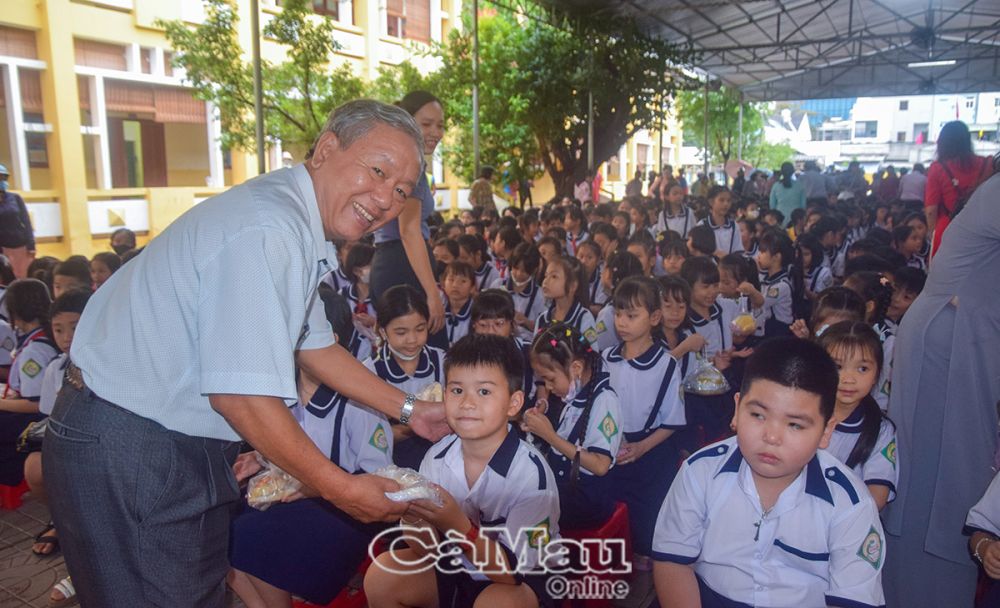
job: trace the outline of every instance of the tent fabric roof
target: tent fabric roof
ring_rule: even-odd
[[[646,32],[681,45],[690,45],[702,55],[696,66],[744,92],[752,100],[775,100],[993,91],[1000,88],[1000,0],[956,0],[945,5],[945,0],[666,0],[542,0],[547,4],[571,14],[612,14],[634,18]],[[908,67],[912,62],[951,61],[955,64],[933,67]]]

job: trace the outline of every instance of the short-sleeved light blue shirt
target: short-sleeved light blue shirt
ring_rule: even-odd
[[[209,404],[209,394],[272,395],[292,402],[297,399],[294,354],[297,349],[319,349],[336,342],[316,293],[321,277],[331,269],[336,251],[326,239],[312,182],[304,164],[266,174],[209,199],[184,214],[148,244],[142,253],[115,273],[90,300],[75,332],[71,359],[82,371],[87,385],[99,396],[175,431],[194,436],[236,441],[238,435]]]

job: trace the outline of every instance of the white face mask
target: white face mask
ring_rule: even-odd
[[[572,402],[579,394],[582,388],[579,378],[574,378],[572,383],[571,383],[566,395],[563,399],[564,403],[568,404]]]
[[[817,328],[817,329],[815,333],[815,337],[818,338],[830,327],[830,324],[824,324]]]
[[[382,337],[387,347],[392,354],[394,356],[403,361],[409,362],[418,359],[420,355],[420,351],[413,355],[407,355],[393,348],[386,337],[384,333]]]
[[[369,284],[370,279],[371,269],[366,267],[360,274],[359,278],[359,282],[365,284]]]
[[[747,210],[746,215],[747,219],[754,220],[756,220],[759,216],[759,210]]]
[[[523,281],[517,281],[512,274],[511,279],[513,284],[518,290],[522,289],[530,283],[532,277],[530,277]]]

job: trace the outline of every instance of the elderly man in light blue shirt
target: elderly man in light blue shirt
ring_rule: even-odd
[[[397,519],[407,508],[384,497],[399,486],[378,476],[350,476],[327,459],[304,434],[285,406],[297,398],[296,367],[353,399],[413,425],[416,432],[433,439],[446,432],[440,407],[420,402],[379,380],[337,344],[316,292],[321,279],[337,261],[329,239],[355,240],[398,216],[422,172],[422,136],[409,114],[392,106],[361,99],[334,110],[307,163],[259,177],[200,204],[174,222],[93,296],[78,326],[64,388],[54,408],[43,457],[47,480],[56,489],[51,506],[70,574],[84,606],[222,606],[227,563],[228,507],[239,495],[232,469],[240,437],[307,487],[362,522]]]

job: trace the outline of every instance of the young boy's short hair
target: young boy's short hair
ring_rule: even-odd
[[[471,254],[478,254],[482,257],[485,257],[487,245],[484,239],[477,234],[463,234],[456,239],[459,247],[465,250]]]
[[[464,277],[475,283],[475,271],[472,266],[464,262],[456,260],[448,264],[445,268],[440,280],[444,281],[448,276]]]
[[[691,243],[692,253],[696,252],[706,256],[712,256],[717,248],[717,243],[713,229],[707,225],[700,224],[691,228],[688,234]]]
[[[681,267],[680,276],[693,288],[700,280],[703,284],[710,285],[720,282],[720,275],[718,267],[711,259],[699,256],[697,257],[691,257],[685,260]]]
[[[91,282],[90,267],[90,263],[85,256],[76,255],[68,258],[56,266],[53,273],[54,276],[68,276],[74,278],[82,284],[89,286]]]
[[[509,258],[508,263],[511,268],[523,267],[523,270],[529,274],[534,275],[538,270],[541,263],[541,258],[537,246],[533,243],[523,242],[515,247]]]
[[[922,291],[926,282],[926,274],[920,269],[907,266],[903,266],[893,271],[893,282],[895,289],[904,292],[919,295]]]
[[[69,313],[82,314],[87,303],[92,293],[89,289],[73,289],[65,292],[55,299],[50,309],[49,318],[52,319],[58,314],[63,313]]]
[[[24,322],[38,322],[44,325],[50,321],[49,313],[51,306],[51,301],[49,289],[41,280],[30,278],[16,280],[7,286],[5,293],[5,301],[12,323],[15,319]]]
[[[490,334],[468,334],[450,347],[445,363],[445,373],[446,379],[452,369],[457,368],[484,367],[495,367],[502,370],[508,381],[508,388],[511,393],[522,390],[524,369],[523,357],[514,340]]]
[[[813,342],[796,338],[775,338],[762,342],[747,360],[740,392],[744,395],[749,392],[754,382],[761,380],[767,380],[785,387],[802,390],[820,396],[820,412],[825,423],[829,421],[835,409],[837,389],[839,382],[839,373],[837,367],[826,350]]]
[[[487,289],[478,294],[473,301],[470,313],[473,324],[480,320],[491,319],[505,319],[513,322],[515,314],[515,305],[512,297],[506,290],[498,289]]]
[[[617,241],[619,237],[616,229],[609,223],[601,221],[596,221],[590,225],[589,231],[593,237],[594,236],[599,234],[605,236],[610,242]]]
[[[459,258],[460,252],[458,242],[454,239],[443,237],[434,242],[433,247],[442,247],[446,248],[453,258]]]

